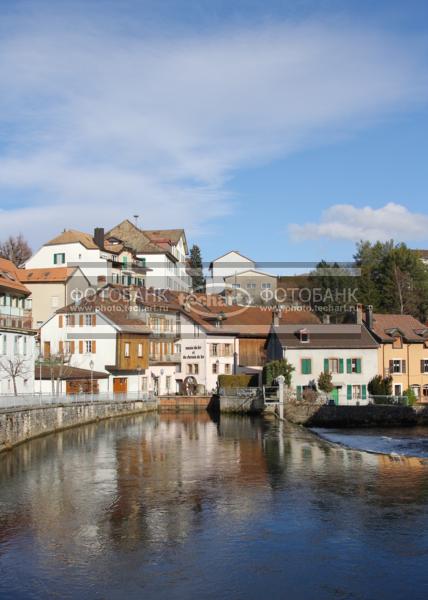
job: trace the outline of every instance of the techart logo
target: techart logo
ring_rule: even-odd
[[[221,294],[211,293],[213,294],[206,293],[203,288],[199,288],[190,293],[182,292],[179,295],[179,301],[186,312],[195,314],[206,320],[213,320],[222,321],[229,317],[241,314],[247,310],[249,306],[254,306],[254,301],[250,294],[244,289],[235,287],[229,284],[224,284],[224,289]]]

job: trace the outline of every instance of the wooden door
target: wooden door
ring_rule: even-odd
[[[44,358],[49,358],[51,353],[50,350],[50,343],[49,341],[45,341],[44,344],[44,349],[43,354]]]
[[[118,377],[113,379],[113,392],[116,393],[127,393],[127,378],[122,377]]]

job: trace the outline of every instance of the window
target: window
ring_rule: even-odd
[[[256,283],[252,282],[248,282],[246,286],[248,290],[249,289],[256,289]]]
[[[300,339],[301,343],[308,343],[310,340],[309,333],[306,329],[302,329],[300,332]]]
[[[425,384],[423,387],[422,394],[423,392],[423,397],[424,401],[428,401],[428,385]]]
[[[195,363],[194,366],[194,374],[199,374],[199,364]]]
[[[66,326],[74,326],[75,324],[75,317],[76,316],[67,314],[66,316],[65,314],[65,322]]]
[[[92,326],[92,315],[90,314],[86,314],[85,317],[85,325],[88,326]]]
[[[347,359],[347,373],[349,374],[356,373],[358,374],[362,372],[361,362],[361,358],[349,358],[351,359]]]
[[[420,397],[420,386],[418,385],[411,385],[411,388],[415,395],[418,400]]]
[[[352,397],[353,399],[357,399],[361,398],[361,386],[359,385],[353,385],[352,388]]]
[[[212,366],[212,373],[214,374],[218,374],[219,372],[219,364],[217,363],[213,363]]]
[[[402,387],[401,384],[395,384],[394,387],[394,395],[397,396],[401,396],[402,391]]]
[[[343,373],[343,359],[333,358],[328,358],[330,359],[325,359],[324,364],[324,370],[331,373],[335,374],[336,373]]]
[[[421,362],[421,373],[428,373],[428,359],[422,359]]]
[[[390,374],[397,374],[406,373],[406,360],[396,359],[394,359],[389,361],[389,370]]]
[[[311,368],[311,359],[309,358],[305,358],[301,360],[301,373],[304,374],[311,374],[312,369]]]
[[[218,356],[218,344],[211,344],[211,356]]]
[[[59,297],[57,296],[52,296],[51,299],[51,307],[54,308],[58,308],[59,304]]]
[[[23,338],[23,355],[26,356],[27,356],[28,349],[27,346],[27,338],[25,335]]]
[[[93,351],[93,342],[91,340],[87,340],[86,342],[85,340],[85,345],[86,353],[92,353]]]
[[[138,350],[137,355],[138,353],[138,358],[142,358],[143,356],[143,345],[144,344],[140,343],[138,345]]]
[[[232,288],[238,289],[242,286],[238,283],[233,283],[232,286]]]
[[[20,337],[22,336],[14,336],[14,354],[17,355],[19,354],[20,347]]]
[[[130,356],[130,343],[125,343],[124,346],[124,354],[125,358],[129,358]]]
[[[265,282],[266,283],[262,283],[261,288],[264,289],[271,289],[271,283]]]
[[[231,364],[227,363],[224,366],[224,373],[228,375],[230,375],[232,372]]]
[[[65,253],[55,253],[53,256],[53,261],[55,265],[60,264],[64,264],[65,262]]]
[[[148,379],[147,377],[143,377],[142,380],[142,391],[147,391],[148,387]]]
[[[232,356],[232,344],[225,344],[224,347],[224,356],[228,357]]]
[[[0,335],[0,341],[1,343],[0,348],[0,352],[4,355],[8,354],[7,353],[7,338],[6,334],[2,334],[4,335]]]
[[[167,376],[166,377],[166,388],[168,393],[170,392],[171,386],[171,376],[169,375]]]

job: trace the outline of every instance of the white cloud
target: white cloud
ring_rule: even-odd
[[[189,35],[130,36],[110,28],[108,32],[79,25],[75,34],[71,23],[56,22],[52,28],[35,20],[32,24],[12,23],[0,41],[0,127],[4,143],[0,150],[0,188],[1,224],[4,231],[20,229],[38,242],[66,226],[88,229],[101,223],[108,226],[137,212],[145,226],[185,226],[192,230],[204,229],[212,220],[231,212],[231,200],[227,193],[227,180],[237,169],[267,161],[321,141],[352,132],[370,120],[412,105],[427,96],[423,51],[410,41],[329,24],[282,24]],[[23,207],[12,208],[5,203],[11,192],[24,198]]]
[[[331,239],[355,241],[364,240],[373,241],[395,239],[402,241],[413,241],[428,240],[428,215],[413,213],[403,206],[395,203],[389,203],[379,209],[368,207],[359,208],[349,204],[333,205],[323,212],[319,223],[293,224],[289,225],[289,231],[294,241],[312,240],[322,237]]]

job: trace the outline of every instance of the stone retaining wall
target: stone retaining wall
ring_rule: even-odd
[[[372,405],[360,406],[343,406],[317,405],[301,403],[284,404],[284,417],[291,422],[312,427],[375,427],[428,425],[428,407],[424,406],[409,407],[405,406]]]
[[[37,406],[3,410],[0,414],[0,452],[30,439],[53,432],[88,423],[117,416],[137,414],[157,410],[157,402],[131,401],[125,402],[114,401],[106,402],[60,404],[45,406]]]
[[[220,412],[225,413],[248,414],[255,414],[262,413],[264,408],[264,401],[262,397],[251,397],[247,398],[243,397],[231,396],[219,396],[219,408]]]
[[[169,396],[160,396],[158,399],[161,412],[168,411],[178,412],[185,411],[191,411],[195,412],[208,410],[211,408],[212,400],[212,396],[180,396],[173,395]]]

